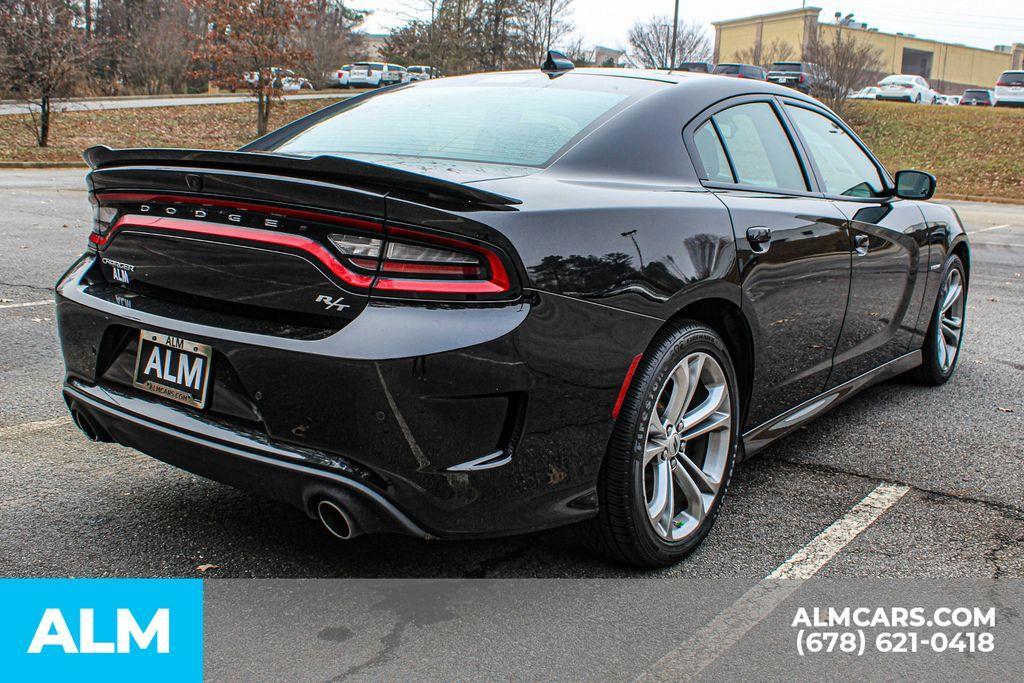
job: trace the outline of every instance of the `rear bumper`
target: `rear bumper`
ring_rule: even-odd
[[[200,310],[142,297],[126,299],[111,285],[96,281],[94,258],[85,255],[58,283],[56,317],[66,368],[64,395],[118,442],[195,473],[295,505],[308,513],[311,497],[326,490],[361,507],[377,529],[444,538],[479,537],[528,532],[581,520],[596,513],[596,478],[613,423],[609,414],[626,369],[660,324],[658,320],[568,298],[531,292],[514,304],[469,307],[371,305],[343,329],[314,339],[271,336],[252,329],[229,329]],[[198,411],[134,389],[125,378],[139,329],[159,331],[213,346],[214,352],[208,407]]]
[[[64,384],[63,395],[70,409],[85,413],[92,424],[116,442],[136,449],[165,462],[207,478],[296,506],[313,518],[315,502],[325,497],[342,502],[355,520],[361,533],[396,532],[427,538],[432,537],[408,517],[376,487],[372,473],[337,458],[329,459],[320,454],[302,449],[271,444],[257,434],[194,418],[186,412],[97,386],[91,387],[72,380]]]
[[[893,101],[914,102],[914,96],[910,95],[885,95],[879,94],[874,98],[877,100],[889,101]]]

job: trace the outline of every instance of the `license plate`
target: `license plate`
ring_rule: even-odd
[[[134,377],[134,387],[198,408],[205,407],[212,354],[212,348],[208,345],[143,329],[140,334]]]
[[[365,71],[354,71],[352,72],[351,73],[352,77],[363,78],[367,76],[367,72]]]

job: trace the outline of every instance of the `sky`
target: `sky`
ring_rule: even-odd
[[[1024,4],[1019,0],[902,0],[898,4],[888,0],[861,0],[836,4],[833,0],[806,3],[823,8],[820,21],[831,20],[837,10],[845,15],[853,11],[856,20],[885,32],[904,32],[927,38],[991,49],[994,45],[1024,42]],[[672,16],[675,0],[574,0],[574,22],[585,46],[599,44],[611,47],[624,47],[629,26],[635,21],[657,15]],[[711,3],[680,0],[680,16],[688,21],[697,21],[710,27],[709,22],[797,8],[799,0],[721,0]],[[349,0],[351,7],[374,10],[365,28],[368,32],[379,33],[398,26],[413,17],[429,17],[429,6],[425,0]]]

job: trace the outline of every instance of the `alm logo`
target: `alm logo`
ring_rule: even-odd
[[[168,608],[158,608],[145,627],[141,627],[130,609],[116,608],[116,641],[96,641],[95,636],[95,614],[92,608],[79,609],[78,642],[74,638],[62,611],[58,608],[46,608],[43,613],[27,651],[28,654],[40,654],[48,647],[61,648],[65,654],[126,654],[132,652],[132,642],[140,650],[147,650],[155,643],[156,653],[170,654],[170,612]]]
[[[195,579],[75,579],[0,579],[0,604],[4,607],[0,627],[0,681],[93,681],[145,680],[150,683],[203,681],[203,583]]]

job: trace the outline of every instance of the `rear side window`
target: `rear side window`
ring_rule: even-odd
[[[847,132],[826,116],[801,107],[786,105],[794,124],[807,144],[820,174],[826,194],[868,198],[882,196],[885,188],[877,167]]]
[[[695,131],[693,138],[696,147],[704,170],[705,179],[715,182],[724,182],[731,183],[735,182],[720,139],[711,122],[707,121]]]
[[[732,162],[737,177],[735,182],[771,189],[806,191],[808,188],[792,145],[771,105],[762,102],[737,105],[715,114],[713,118],[723,138],[722,142]]]

